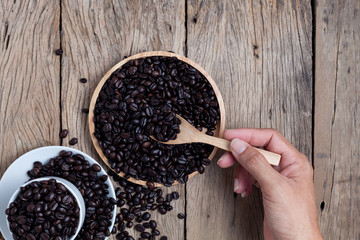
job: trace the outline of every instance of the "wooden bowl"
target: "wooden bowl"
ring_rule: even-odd
[[[90,135],[95,148],[101,158],[109,168],[113,170],[110,166],[109,162],[102,150],[94,134],[95,130],[94,117],[94,110],[97,98],[105,82],[106,82],[113,72],[120,68],[126,63],[131,60],[155,56],[171,57],[175,57],[184,62],[190,65],[199,71],[208,81],[211,85],[215,93],[218,103],[220,111],[220,119],[214,132],[214,136],[222,137],[225,127],[225,109],[222,97],[218,88],[216,84],[209,74],[206,73],[204,69],[197,64],[191,60],[183,56],[174,53],[163,51],[154,51],[150,52],[145,52],[133,55],[121,61],[110,69],[104,76],[99,83],[96,88],[91,99],[89,110],[89,125]],[[127,180],[140,185],[146,186],[146,181],[136,179],[130,176]],[[210,161],[214,157],[217,151],[215,147],[209,157]],[[198,174],[198,170],[188,175],[189,179]],[[124,177],[125,173],[121,172],[117,173],[120,177]],[[156,187],[160,187],[164,185],[159,183],[158,183],[154,183]],[[177,184],[179,181],[175,181],[173,185]],[[203,131],[207,131],[204,128]]]

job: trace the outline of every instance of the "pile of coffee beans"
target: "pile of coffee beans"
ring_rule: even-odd
[[[64,185],[58,182],[54,179],[38,181],[32,182],[24,187],[21,187],[18,195],[6,211],[11,231],[14,239],[27,239],[31,240],[40,239],[44,240],[51,239],[68,239],[72,236],[75,235],[79,220],[79,208],[75,198],[67,189]]]
[[[72,154],[72,152],[62,150],[57,157],[51,159],[44,165],[40,162],[35,162],[33,168],[28,172],[28,176],[32,179],[34,179],[46,176],[56,176],[66,179],[75,185],[79,190],[84,198],[86,209],[85,219],[82,227],[76,239],[103,239],[111,234],[110,228],[113,215],[112,213],[116,204],[116,200],[107,196],[109,192],[107,183],[108,175],[98,175],[102,168],[97,164],[91,165],[81,154]]]
[[[119,183],[120,187],[116,188],[115,192],[117,199],[117,205],[120,209],[116,217],[115,222],[117,226],[118,233],[116,235],[116,239],[128,240],[132,240],[135,238],[129,235],[129,232],[125,230],[134,227],[141,237],[140,239],[154,239],[158,236],[160,236],[160,232],[158,229],[157,222],[151,219],[151,211],[156,211],[163,215],[172,210],[171,202],[180,198],[179,193],[175,191],[163,196],[163,191],[159,188],[155,188],[153,183],[148,182],[147,187],[140,186],[130,182],[120,177],[110,170],[109,175],[113,177],[113,180]],[[168,236],[162,236],[160,240],[166,240]]]
[[[175,113],[187,120],[200,131],[205,127],[207,135],[212,135],[220,118],[220,112],[215,93],[207,79],[196,69],[175,57],[166,57],[156,56],[154,57],[141,58],[129,61],[120,68],[113,72],[100,91],[94,110],[95,136],[112,169],[118,173],[123,172],[126,176],[147,181],[162,183],[166,186],[171,186],[176,180],[182,183],[187,182],[189,174],[196,171],[203,173],[204,167],[210,163],[208,158],[213,149],[210,145],[197,143],[180,145],[165,145],[152,140],[150,135],[161,141],[167,141],[175,138],[179,131],[180,120],[176,118]]]

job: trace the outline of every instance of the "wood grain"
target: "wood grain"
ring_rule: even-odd
[[[74,146],[100,160],[93,147],[88,133],[87,114],[80,113],[82,108],[89,108],[90,96],[103,75],[126,55],[153,50],[171,50],[179,54],[184,54],[201,65],[216,81],[224,98],[228,128],[247,127],[270,127],[278,129],[301,151],[311,158],[312,150],[312,100],[315,96],[314,160],[316,191],[321,230],[325,239],[360,239],[359,194],[360,179],[359,150],[360,134],[359,113],[360,31],[360,5],[358,1],[316,0],[315,95],[312,94],[312,38],[310,1],[243,0],[207,1],[202,0],[100,1],[63,0],[59,1],[24,1],[2,0],[0,6],[0,178],[11,163],[22,154],[34,148],[47,145],[67,145],[71,137],[79,137],[79,143]],[[243,199],[232,197],[232,169],[222,171],[213,163],[206,170],[204,175],[195,176],[186,186],[186,193],[183,185],[174,186],[164,192],[179,191],[182,198],[175,203],[174,210],[165,216],[154,213],[153,217],[159,222],[161,232],[174,239],[263,239],[261,196],[255,189],[250,197]],[[58,136],[61,127],[69,130],[69,137],[61,141]],[[54,51],[60,47],[60,41],[64,51],[61,63]],[[186,212],[185,222],[175,216],[180,212]],[[83,76],[89,80],[85,85],[78,81]],[[61,42],[59,31],[60,24],[62,28]],[[187,198],[185,209],[185,194]]]
[[[311,132],[312,120],[312,63],[311,59],[312,49],[311,41],[312,37],[311,26],[312,18],[310,1],[225,1],[204,1],[188,0],[188,57],[199,63],[213,78],[220,88],[226,108],[227,128],[250,127],[269,127],[278,129],[301,151],[311,158],[312,152]],[[256,190],[247,199],[233,198],[233,178],[232,169],[226,170],[219,169],[215,162],[200,176],[196,176],[187,185],[187,216],[186,221],[187,239],[263,239],[261,196]]]
[[[64,140],[63,144],[67,146],[70,137],[79,137],[79,143],[73,147],[92,155],[96,160],[101,161],[93,147],[88,130],[87,115],[81,113],[81,108],[88,108],[91,96],[96,86],[107,71],[126,56],[145,51],[160,50],[173,51],[182,55],[185,45],[185,5],[183,1],[172,0],[152,1],[94,1],[90,2],[65,0],[62,3],[62,25],[63,31],[62,44],[64,51],[62,66],[62,127],[69,129],[69,137]],[[185,199],[184,186],[181,185],[165,189],[164,192],[179,191],[181,198],[175,202],[173,211],[165,216],[161,216],[156,211],[152,216],[157,220],[161,232],[168,235],[170,239],[184,239],[184,221],[177,222],[175,217],[178,212],[184,212]],[[79,79],[83,77],[89,79],[86,84],[79,83]],[[134,236],[134,229],[129,229],[130,234]],[[115,239],[114,235],[109,239]]]
[[[315,180],[321,231],[325,239],[360,239],[360,203],[359,199],[360,187],[360,168],[359,161],[360,151],[359,147],[360,135],[360,111],[359,107],[360,97],[360,87],[359,83],[360,71],[360,1],[329,1],[319,0],[316,9],[316,40],[315,103],[315,129],[314,137],[315,143],[314,148]]]
[[[57,1],[6,1],[0,1],[0,129],[0,154],[1,158],[0,173],[0,178],[7,168],[17,157],[34,148],[49,145],[58,145],[60,141],[58,136],[60,127],[59,120],[60,107],[59,102],[60,93],[59,88],[59,57],[54,52],[59,46],[59,5]]]

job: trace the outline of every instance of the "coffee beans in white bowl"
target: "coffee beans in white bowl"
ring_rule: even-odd
[[[85,204],[81,194],[74,185],[64,179],[53,177],[45,177],[33,180],[24,184],[14,193],[9,202],[8,208],[6,210],[8,225],[14,239],[54,239],[58,240],[63,239],[75,239],[83,223],[85,216]]]

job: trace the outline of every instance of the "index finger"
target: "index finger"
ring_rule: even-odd
[[[235,129],[225,130],[224,134],[224,138],[230,140],[237,138],[239,138],[253,146],[257,147],[261,147],[272,152],[280,154],[282,157],[282,161],[280,161],[280,166],[283,168],[299,160],[301,155],[301,153],[293,146],[277,131],[273,129],[260,129],[242,128],[240,129]]]

